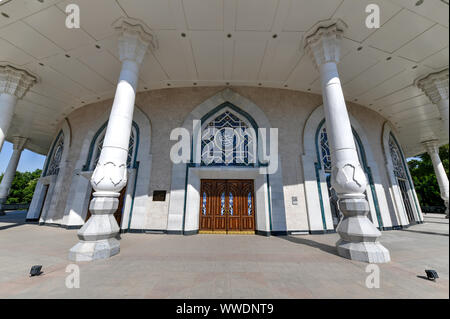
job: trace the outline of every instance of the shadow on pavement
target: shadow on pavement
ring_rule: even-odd
[[[277,236],[277,238],[280,238],[291,242],[297,244],[306,245],[315,248],[317,248],[323,251],[334,255],[339,256],[337,252],[336,247],[328,245],[311,240],[305,238],[289,236]]]
[[[8,212],[7,211],[5,215],[0,216],[0,225],[3,224],[9,224],[4,226],[0,226],[0,230],[3,230],[11,228],[20,226],[26,224],[27,224],[26,219],[27,212],[25,211],[16,211],[14,212]]]
[[[403,231],[417,233],[425,234],[430,235],[436,235],[449,237],[449,234],[440,233],[434,232],[423,231],[419,231],[407,229],[403,229],[400,231]]]

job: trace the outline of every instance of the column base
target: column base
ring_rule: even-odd
[[[390,262],[390,253],[381,243],[377,242],[364,242],[354,243],[346,241],[341,239],[336,244],[337,249],[339,255],[345,258],[352,260],[360,261],[370,263],[386,263]]]
[[[69,252],[69,259],[76,262],[83,261],[91,261],[101,259],[106,259],[112,257],[120,252],[120,245],[119,241],[115,238],[108,238],[110,239],[100,240],[93,242],[85,241],[81,241],[71,248]]]

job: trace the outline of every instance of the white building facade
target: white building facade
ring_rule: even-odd
[[[1,45],[0,56],[6,59],[0,65],[0,139],[14,142],[15,152],[7,171],[14,172],[23,147],[48,155],[26,219],[78,230],[79,242],[69,251],[69,258],[77,261],[111,257],[120,251],[119,232],[191,235],[213,233],[271,235],[323,234],[335,231],[341,236],[336,249],[342,257],[369,262],[389,262],[389,248],[382,245],[381,231],[400,229],[424,221],[420,205],[405,158],[427,151],[432,155],[443,199],[448,207],[448,180],[436,150],[438,146],[448,143],[448,6],[444,3],[415,7],[400,1],[375,1],[385,15],[379,28],[368,28],[364,23],[367,16],[365,1],[326,1],[322,6],[306,1],[265,1],[264,6],[251,1],[180,1],[169,1],[169,8],[160,2],[118,1],[120,5],[75,0],[86,20],[79,29],[50,30],[42,18],[62,19],[65,1],[54,1],[32,9],[31,15],[6,22],[0,19],[0,40],[13,48]],[[204,137],[214,128],[222,146],[229,143],[231,151],[213,155],[231,160],[223,163],[207,163],[202,159],[210,153]],[[172,151],[181,137],[189,138],[189,154],[184,161],[174,161]],[[226,135],[229,129],[247,129],[253,133],[243,137]],[[0,188],[0,202],[6,198],[11,183],[7,177]],[[414,30],[394,28],[404,20],[413,21]],[[5,12],[21,5],[11,1],[0,7]],[[44,37],[51,40],[51,48],[42,49]],[[30,56],[13,54],[16,49]],[[278,149],[270,149],[276,139]],[[430,14],[439,11],[444,17]],[[185,135],[176,133],[181,127]]]

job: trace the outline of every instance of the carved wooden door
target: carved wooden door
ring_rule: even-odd
[[[202,180],[200,198],[200,232],[207,233],[231,233],[254,232],[255,228],[255,216],[254,189],[252,180]]]

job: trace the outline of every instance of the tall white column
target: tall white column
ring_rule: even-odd
[[[305,37],[305,50],[311,57],[320,72],[326,124],[330,147],[332,167],[331,183],[339,198],[338,205],[344,217],[336,229],[341,238],[336,244],[339,255],[354,260],[375,263],[390,262],[390,255],[388,250],[377,241],[381,234],[367,217],[369,210],[369,205],[364,193],[367,185],[367,180],[358,158],[349,117],[339,77],[337,66],[340,56],[340,43],[346,27],[342,21],[325,21],[314,27]]]
[[[424,77],[420,78],[415,81],[416,86],[420,88],[438,108],[441,116],[444,128],[447,138],[449,137],[449,69],[447,69],[436,73],[432,73]]]
[[[7,65],[4,66],[0,65],[0,152],[4,142],[14,113],[14,109],[18,99],[21,99],[26,93],[37,81],[37,77],[24,70],[21,70],[11,66]]]
[[[23,150],[27,139],[22,137],[13,137],[13,152],[1,182],[0,185],[0,215],[3,215],[2,206],[6,201],[9,194],[12,183],[14,179],[18,164]]]
[[[119,253],[120,245],[117,236],[120,230],[113,215],[118,207],[120,191],[127,185],[127,160],[136,92],[138,80],[139,68],[148,49],[149,45],[153,45],[153,38],[146,27],[133,20],[128,19],[121,21],[117,28],[121,34],[119,40],[119,50],[122,67],[100,157],[91,179],[91,184],[95,191],[89,208],[92,215],[88,221],[78,232],[79,242],[69,251],[69,259],[76,261],[88,261],[107,258]]]
[[[427,151],[431,158],[438,183],[440,189],[440,193],[441,197],[444,201],[446,208],[446,216],[448,219],[449,213],[449,180],[439,155],[439,148],[436,140],[428,141],[423,143]]]

